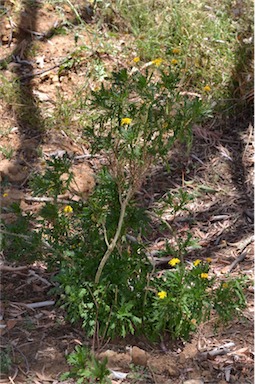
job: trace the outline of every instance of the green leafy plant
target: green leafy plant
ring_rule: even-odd
[[[219,315],[221,321],[225,324],[233,318],[239,316],[237,317],[242,317],[242,311],[246,306],[246,299],[244,293],[244,288],[247,283],[245,278],[232,279],[227,276],[225,281],[221,282],[217,288],[214,293],[213,302],[213,306]]]
[[[243,289],[245,285],[245,279],[233,279],[228,282],[221,282],[218,287],[216,278],[210,271],[210,259],[204,262],[198,259],[192,264],[183,263],[177,258],[172,258],[169,263],[174,269],[168,270],[158,277],[152,280],[151,288],[156,288],[156,292],[150,316],[147,323],[152,325],[152,333],[163,336],[165,331],[175,338],[182,338],[187,340],[192,332],[194,332],[200,323],[208,319],[213,311],[217,312],[219,316],[219,320],[225,323],[234,317],[240,315],[241,311],[246,305],[246,301],[243,293]]]
[[[63,206],[58,196],[69,191],[73,175],[70,170],[71,160],[65,156],[47,161],[45,172],[34,176],[30,184],[35,194],[51,198],[41,208],[37,217],[33,217],[44,255],[48,256],[48,265],[57,268],[55,292],[59,295],[61,304],[71,322],[81,321],[87,335],[93,337],[94,341],[137,333],[158,337],[165,332],[170,333],[172,338],[188,338],[190,334],[202,320],[210,316],[212,310],[216,310],[222,317],[221,304],[228,292],[217,287],[217,279],[209,271],[209,263],[198,261],[191,265],[186,264],[184,259],[189,247],[196,245],[190,233],[181,237],[171,224],[162,219],[162,215],[167,207],[175,220],[176,215],[186,210],[191,197],[187,191],[180,189],[178,193],[165,195],[163,201],[154,209],[144,209],[135,197],[153,166],[160,163],[168,166],[169,152],[178,141],[184,144],[188,152],[191,142],[191,125],[207,114],[208,110],[200,97],[191,98],[180,91],[179,69],[174,65],[169,67],[161,58],[156,58],[145,68],[136,66],[128,70],[124,68],[106,78],[100,88],[84,101],[85,112],[91,119],[84,128],[84,136],[88,138],[93,152],[104,156],[106,164],[97,175],[97,185],[86,201]],[[173,255],[169,265],[176,270],[167,270],[160,279],[156,277],[155,266],[150,261],[149,245],[145,240],[148,236],[152,220],[156,216],[166,228],[170,229],[175,243],[167,243],[161,255]],[[73,360],[75,374],[81,380],[87,380],[91,370],[91,365],[84,367],[84,360],[92,361],[83,350],[76,350]],[[245,304],[241,286],[236,283],[231,290],[232,298],[224,303],[226,312],[229,306],[233,314]]]
[[[11,159],[13,157],[14,153],[14,149],[9,147],[3,147],[5,146],[1,147],[0,146],[0,151],[7,159]]]
[[[189,100],[189,98],[181,95],[178,89],[178,73],[170,67],[164,69],[158,69],[164,60],[156,59],[151,63],[157,68],[157,71],[147,69],[144,73],[138,70],[129,73],[126,68],[114,73],[108,80],[108,86],[102,84],[101,89],[96,92],[92,92],[91,110],[95,112],[91,126],[86,126],[85,133],[89,138],[92,145],[92,152],[98,152],[103,151],[109,162],[108,169],[118,192],[118,197],[120,205],[118,224],[114,235],[110,242],[106,229],[104,231],[107,248],[99,265],[95,280],[98,284],[105,265],[119,241],[127,208],[136,193],[139,189],[151,166],[161,160],[166,161],[170,149],[177,140],[190,143],[191,139],[190,127],[192,122],[200,117],[202,113],[202,103],[200,99]]]
[[[40,259],[42,257],[45,245],[45,243],[43,244],[41,231],[33,231],[33,224],[37,217],[31,213],[23,213],[19,203],[14,203],[9,207],[5,208],[5,212],[10,214],[14,217],[11,221],[5,222],[3,219],[2,224],[2,239],[1,245],[9,259],[16,260],[22,259],[24,261],[32,261]]]
[[[11,349],[10,347],[5,348],[5,349],[1,347],[0,356],[0,360],[1,372],[4,374],[8,374],[10,371],[12,366]]]
[[[110,373],[107,367],[107,359],[105,358],[102,362],[97,359],[86,347],[80,346],[76,346],[75,351],[70,354],[67,358],[68,363],[72,366],[70,372],[65,373],[61,375],[61,380],[65,380],[69,378],[74,378],[77,384],[89,383],[90,384],[97,383],[104,384],[111,383],[110,379],[107,377]]]
[[[56,157],[51,160],[47,160],[46,163],[47,166],[45,171],[42,176],[42,174],[35,174],[32,179],[30,183],[31,187],[33,191],[36,196],[40,195],[44,195],[48,196],[53,197],[55,202],[58,196],[65,193],[68,189],[72,180],[73,175],[70,170],[71,162],[67,155],[64,155],[62,158]]]

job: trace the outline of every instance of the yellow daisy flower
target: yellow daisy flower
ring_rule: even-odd
[[[159,291],[161,292],[157,292],[159,293],[157,294],[160,299],[163,299],[167,297],[167,292],[165,291]]]
[[[73,212],[73,208],[69,205],[68,205],[64,207],[64,212],[67,213],[72,213]]]
[[[121,123],[121,125],[130,125],[132,121],[132,119],[130,118],[122,118]]]
[[[168,263],[169,265],[174,266],[182,261],[179,260],[181,259],[175,258],[171,259]]]
[[[140,60],[140,58],[139,57],[135,57],[133,60],[134,63],[138,63]]]
[[[212,261],[212,258],[208,257],[207,259],[206,257],[206,261],[209,263],[213,262]]]
[[[158,58],[153,60],[152,59],[152,64],[153,64],[157,67],[158,67],[162,64],[163,60],[162,58]]]
[[[203,90],[206,92],[210,92],[211,91],[211,87],[208,85],[207,85],[203,87]]]
[[[174,59],[172,59],[171,62],[172,65],[177,65],[178,64],[178,60]]]
[[[5,193],[2,195],[3,197],[4,198],[8,197],[8,193]]]
[[[201,273],[201,275],[200,275],[202,279],[208,279],[209,276],[208,273]]]
[[[173,54],[179,54],[181,52],[180,48],[173,48],[172,51]]]
[[[195,265],[193,266],[197,266],[202,262],[200,261],[202,260],[198,259],[196,260],[195,260],[193,264]]]

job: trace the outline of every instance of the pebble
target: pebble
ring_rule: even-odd
[[[135,347],[132,347],[131,353],[132,363],[136,365],[145,366],[147,366],[148,356],[147,352],[143,350],[138,347],[134,346]]]

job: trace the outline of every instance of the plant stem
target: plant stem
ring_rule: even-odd
[[[120,194],[120,201],[121,207],[119,219],[117,229],[114,237],[108,246],[108,247],[99,265],[95,278],[95,283],[98,284],[104,267],[108,259],[115,248],[120,235],[123,224],[125,214],[127,206],[130,200],[133,193],[133,189],[131,185],[128,191],[126,197],[123,202]]]

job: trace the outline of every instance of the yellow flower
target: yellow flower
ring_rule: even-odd
[[[210,92],[211,91],[211,87],[208,85],[207,85],[203,87],[203,90],[206,92]]]
[[[121,125],[130,125],[132,121],[132,119],[130,118],[122,118],[121,123]]]
[[[152,59],[152,64],[153,64],[157,67],[158,67],[162,64],[163,60],[162,58],[158,58],[153,60]]]
[[[194,325],[196,325],[197,322],[196,319],[191,319],[191,323]]]
[[[4,198],[8,197],[8,193],[5,193],[2,195],[3,197]]]
[[[226,289],[227,287],[228,289],[228,284],[227,283],[223,283],[222,286],[222,287]]]
[[[172,51],[173,54],[179,54],[181,52],[180,48],[173,48]]]
[[[208,279],[208,273],[201,273],[201,275],[200,275],[202,279]]]
[[[135,57],[133,60],[134,63],[138,63],[140,60],[140,58],[139,57]]]
[[[182,261],[179,260],[181,259],[175,258],[171,259],[168,263],[169,265],[174,266]]]
[[[64,207],[64,212],[67,213],[72,213],[73,212],[73,208],[69,205],[68,205]]]
[[[195,260],[193,264],[195,265],[193,266],[197,266],[202,262],[200,261],[202,260],[198,259],[196,260]]]
[[[213,262],[212,261],[212,258],[208,257],[207,259],[206,257],[206,261],[209,263]]]
[[[178,60],[174,59],[172,59],[171,62],[172,65],[174,65],[178,64]]]
[[[159,291],[161,292],[157,292],[159,293],[157,294],[160,299],[165,299],[163,298],[167,297],[167,295],[166,291]]]

